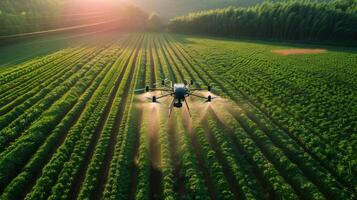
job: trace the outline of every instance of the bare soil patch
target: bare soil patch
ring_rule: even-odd
[[[324,49],[283,49],[281,50],[273,50],[272,52],[277,54],[286,56],[288,55],[305,54],[317,54],[324,53],[328,50]]]

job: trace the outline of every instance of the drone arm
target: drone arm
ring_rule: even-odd
[[[191,118],[191,114],[190,109],[186,100],[186,98],[184,101],[186,106],[188,110],[188,112]]]
[[[201,91],[206,90],[208,89],[196,88],[191,89],[190,87],[190,91],[193,91],[191,92],[196,91]]]
[[[170,89],[154,88],[152,89],[148,89],[151,91],[159,91],[172,92],[172,90]]]
[[[169,93],[158,97],[156,97],[156,99],[165,98],[163,97],[169,96],[175,93]]]
[[[201,98],[205,99],[209,99],[208,98],[200,95],[196,95],[196,94],[191,93],[188,95],[190,95]]]
[[[170,118],[173,108],[173,106],[175,99],[173,99],[170,105],[169,110],[169,118]]]

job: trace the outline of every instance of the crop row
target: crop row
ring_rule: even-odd
[[[68,160],[71,156],[71,154],[82,140],[87,136],[88,138],[88,131],[92,131],[95,127],[96,119],[102,115],[97,116],[95,113],[100,111],[108,99],[105,98],[113,87],[113,84],[116,79],[115,74],[122,68],[112,67],[115,62],[117,54],[115,50],[110,62],[103,62],[106,64],[107,72],[110,68],[111,72],[108,74],[95,92],[93,99],[88,104],[80,117],[75,125],[70,129],[64,142],[59,148],[55,155],[53,156],[51,161],[47,164],[43,171],[44,174],[38,179],[36,184],[32,192],[27,196],[32,197],[36,197],[43,192],[48,192],[51,188],[56,182],[57,178],[63,169],[66,170],[65,166],[65,162],[68,166]],[[51,182],[48,182],[48,177],[52,177]],[[82,138],[80,133],[84,133]],[[124,53],[121,53],[122,56]],[[124,48],[122,52],[125,50]],[[105,75],[104,73],[102,77]]]
[[[4,90],[0,96],[1,100],[11,97],[11,95],[15,93],[19,93],[27,91],[33,88],[31,88],[31,84],[39,84],[43,82],[40,80],[46,80],[46,78],[51,77],[51,74],[56,74],[52,72],[62,68],[60,66],[65,65],[65,63],[70,63],[71,60],[73,60],[72,57],[76,57],[85,55],[83,51],[88,50],[84,48],[79,48],[72,51],[69,51],[67,54],[63,55],[62,59],[59,59],[45,65],[43,69],[42,70],[33,72],[33,71],[5,84],[2,86],[2,90]]]
[[[11,182],[4,192],[3,196],[7,197],[11,197],[20,198],[16,195],[22,195],[15,191],[20,191],[27,187],[34,179],[32,176],[39,173],[38,169],[43,167],[43,166],[54,152],[54,146],[59,146],[60,140],[64,138],[66,134],[65,134],[72,125],[78,118],[84,108],[86,104],[92,102],[89,100],[99,85],[100,81],[108,70],[106,70],[101,73],[87,91],[80,96],[77,103],[71,110],[62,120],[47,138],[45,136],[39,137],[36,135],[29,135],[27,142],[24,138],[22,145],[35,150],[38,145],[41,145],[34,155],[28,163],[22,170],[20,174]],[[38,144],[31,142],[31,140],[38,142]],[[40,141],[44,140],[42,146]]]
[[[137,164],[137,177],[133,177],[136,179],[132,186],[135,187],[135,199],[150,199],[150,172],[151,174],[150,167],[152,156],[150,153],[149,122],[150,124],[149,115],[149,109],[145,108],[139,108],[141,116],[140,119],[141,123],[139,132],[138,133],[138,149],[136,154],[137,160],[133,161]],[[151,82],[151,73],[149,64],[148,49],[148,40],[146,35],[143,42],[143,47],[139,55],[138,61],[142,64],[139,65],[140,68],[138,78],[137,77],[138,86],[144,87],[146,85],[152,86]]]
[[[195,163],[192,163],[192,167],[196,166],[198,171],[202,171],[206,174],[202,175],[206,178],[203,178],[204,182],[204,186],[197,185],[194,187],[204,187],[200,189],[202,193],[208,187],[210,197],[216,196],[222,198],[231,198],[232,196],[229,190],[225,189],[221,190],[227,185],[223,176],[222,172],[217,172],[220,167],[217,162],[212,165],[206,166],[210,164],[209,161],[205,155],[205,150],[202,150],[198,147],[200,146],[196,141],[195,136],[189,137],[187,136],[190,135],[195,134],[195,132],[191,133],[185,131],[186,127],[180,125],[177,127],[179,134],[186,134],[185,138],[190,139],[194,147],[186,150],[187,151],[191,151],[189,155],[193,157],[197,156],[199,162]],[[168,70],[173,77],[174,80],[184,81],[185,77],[183,77],[188,75],[187,71],[180,67],[172,54],[171,49],[168,49],[166,42],[159,37],[158,40],[159,48],[161,48],[163,53],[163,57],[167,63]],[[185,185],[186,190],[189,191],[191,190],[190,185]],[[191,170],[188,168],[179,169],[181,174],[183,170]],[[209,170],[209,173],[205,172],[212,166],[215,170]],[[185,144],[190,141],[184,139]],[[197,176],[201,176],[201,174],[197,174]],[[181,121],[176,123],[182,123]],[[180,156],[179,154],[179,159],[181,159]],[[211,177],[206,177],[208,175]],[[216,181],[219,179],[218,183]],[[180,137],[177,139],[180,140]],[[190,198],[190,196],[187,197]]]
[[[20,86],[21,90],[17,91],[11,92],[9,96],[6,97],[1,100],[2,105],[1,112],[2,115],[8,114],[13,108],[18,107],[24,102],[30,99],[34,99],[35,94],[37,98],[41,99],[50,92],[49,86],[56,86],[55,82],[63,76],[63,74],[70,75],[80,69],[84,62],[82,61],[86,58],[90,58],[96,55],[102,49],[97,49],[97,51],[91,50],[83,50],[82,53],[72,57],[65,62],[58,65],[52,70],[49,72],[53,73],[50,78],[44,77],[43,78],[44,74],[40,74],[41,78],[33,78],[34,82],[26,84],[28,88],[24,88]],[[35,101],[32,100],[28,105],[33,105]],[[41,91],[42,96],[38,95]],[[57,71],[58,68],[61,71]]]
[[[65,49],[57,52],[44,57],[33,59],[17,67],[13,70],[2,73],[0,77],[0,82],[2,85],[34,71],[41,70],[42,67],[53,62],[54,61],[59,60],[65,55],[69,52],[73,51],[73,49]]]
[[[120,140],[118,141],[114,139],[116,134],[118,130],[119,125],[122,123],[123,115],[129,97],[129,93],[131,86],[131,81],[134,75],[133,74],[135,70],[135,66],[130,66],[128,61],[131,57],[127,57],[126,59],[122,61],[120,65],[125,65],[126,71],[118,77],[118,81],[120,80],[120,86],[118,82],[116,84],[118,88],[113,100],[111,107],[103,128],[102,129],[101,134],[92,156],[91,155],[91,160],[86,170],[85,177],[83,181],[81,190],[79,194],[79,199],[83,199],[90,198],[96,190],[95,188],[98,187],[103,188],[103,186],[100,186],[98,180],[102,170],[106,170],[105,163],[105,157],[109,154],[108,147],[110,152],[113,148],[109,148],[111,140],[115,140],[113,146],[117,143],[122,141]],[[132,57],[135,51],[135,50],[129,51]],[[109,163],[107,160],[107,166]],[[98,190],[96,191],[103,192]],[[108,158],[109,160],[112,158]]]
[[[168,51],[166,52],[171,52],[169,51]],[[185,64],[186,64],[186,63],[185,62]],[[182,68],[181,67],[181,69],[182,69]],[[202,137],[201,136],[201,138],[202,138]]]
[[[95,63],[96,59],[94,59],[88,64],[83,66],[82,69],[80,65],[78,70],[74,68],[63,76],[52,83],[45,88],[38,94],[42,98],[38,101],[39,97],[35,96],[29,99],[21,105],[19,105],[16,109],[1,117],[0,122],[5,125],[6,124],[8,126],[1,126],[2,129],[0,135],[2,139],[1,142],[1,151],[12,141],[22,135],[27,133],[21,134],[31,123],[41,116],[43,112],[49,108],[54,102],[58,101],[59,98],[63,98],[72,87],[77,83],[81,83],[83,76],[88,73],[92,73],[91,68]],[[106,52],[102,53],[99,57],[104,57]],[[52,92],[46,95],[48,91]]]
[[[353,114],[351,110],[350,104],[345,102],[351,102],[351,85],[342,84],[338,78],[333,81],[327,81],[316,72],[318,63],[303,63],[305,67],[293,68],[289,66],[298,64],[293,60],[285,60],[279,59],[279,64],[274,65],[268,61],[267,55],[262,54],[258,49],[255,55],[245,55],[244,48],[250,48],[242,45],[240,55],[234,57],[231,48],[222,54],[232,56],[232,70],[226,70],[227,65],[230,65],[229,59],[224,59],[220,62],[215,61],[216,56],[203,49],[189,49],[191,54],[196,54],[196,50],[200,52],[203,63],[207,62],[214,67],[214,71],[227,78],[227,82],[231,84],[247,98],[260,110],[273,120],[282,129],[290,135],[313,156],[319,160],[330,172],[335,177],[344,185],[351,188],[353,184],[353,160],[353,155],[351,143],[345,141],[349,132],[353,131]],[[339,110],[331,111],[336,108],[328,103],[336,101],[342,102]],[[320,73],[326,73],[327,78],[329,72],[324,71]],[[341,135],[341,128],[344,133]],[[255,66],[254,70],[250,67]],[[322,114],[327,112],[331,114]],[[215,52],[215,54],[223,52]],[[316,114],[315,118],[312,114]],[[340,120],[334,122],[335,119]],[[340,119],[344,119],[343,123]],[[347,123],[348,127],[344,127]]]
[[[122,96],[123,89],[130,70],[127,70],[125,65],[123,69],[124,75],[123,79],[120,75],[114,75],[115,79],[113,79],[109,86],[111,86],[107,93],[104,93],[94,112],[95,114],[89,119],[87,127],[86,125],[81,133],[81,137],[75,146],[73,151],[68,161],[64,165],[62,170],[58,177],[57,183],[53,186],[51,195],[48,199],[67,199],[71,193],[71,188],[75,180],[80,183],[81,179],[76,180],[77,175],[81,168],[82,163],[86,166],[83,162],[85,162],[86,155],[90,155],[88,151],[90,147],[96,147],[95,143],[99,136],[95,136],[101,133],[100,137],[105,136],[102,132],[104,126],[108,118],[108,113],[112,107],[114,101],[114,97],[118,96]],[[102,148],[102,145],[97,147]],[[90,156],[87,157],[91,158]]]
[[[103,198],[106,199],[127,198],[130,188],[131,182],[130,177],[132,173],[131,171],[133,163],[132,157],[133,158],[136,146],[135,142],[137,138],[139,118],[139,114],[137,109],[132,109],[136,106],[132,104],[136,96],[132,95],[133,90],[129,89],[129,94],[127,104],[123,115],[124,117],[118,131],[114,152],[110,166],[108,177],[103,193]],[[136,39],[140,42],[135,48],[132,57],[128,61],[128,65],[131,66],[131,69],[135,69],[133,72],[133,76],[135,81],[131,82],[130,88],[136,88],[138,76],[139,71],[141,63],[137,61],[138,55],[141,54],[139,50],[142,45],[142,35]]]
[[[69,110],[73,111],[73,107],[77,102],[78,98],[82,97],[83,93],[87,88],[88,86],[92,84],[94,80],[93,78],[103,69],[104,65],[99,63],[98,64],[93,65],[91,73],[87,76],[82,78],[80,83],[79,83],[69,91],[69,94],[63,97],[52,106],[51,109],[43,113],[42,117],[26,131],[26,134],[18,140],[4,152],[1,161],[2,173],[6,174],[6,176],[1,176],[8,178],[9,174],[14,174],[14,169],[19,169],[21,165],[19,164],[25,162],[36,150],[39,145],[45,140],[47,136],[53,128],[57,127],[53,132],[60,131],[65,131],[66,127],[56,125],[66,115]],[[98,82],[94,82],[93,87],[95,88]],[[12,173],[5,173],[9,170],[12,170]],[[66,122],[70,123],[71,116]],[[89,93],[84,93],[88,98]],[[80,108],[79,106],[74,108]]]
[[[296,121],[289,121],[290,128],[294,126],[296,128],[288,130],[284,128],[278,124],[279,127],[286,133],[295,140],[295,142],[305,149],[306,152],[310,154],[310,156],[317,160],[321,164],[323,168],[327,169],[338,181],[346,185],[344,179],[336,173],[334,165],[339,165],[338,163],[345,160],[348,156],[341,158],[341,154],[339,159],[332,159],[331,156],[339,155],[338,153],[333,150],[333,148],[329,148],[329,145],[320,140],[318,136],[314,134],[302,135],[302,131],[305,131],[299,127],[301,126],[296,125]],[[275,121],[272,117],[268,115],[268,119]],[[260,109],[265,115],[267,114],[264,109]],[[318,146],[325,147],[323,148],[318,148]],[[274,115],[275,120],[278,117]],[[348,170],[343,173],[350,172]],[[253,105],[257,105],[253,102],[252,103]],[[330,157],[326,157],[327,154]],[[347,176],[343,178],[348,178]],[[239,90],[239,88],[235,87]],[[231,84],[234,85],[236,84]]]
[[[161,198],[167,200],[174,200],[178,197],[176,189],[180,183],[176,181],[180,179],[174,175],[178,172],[177,165],[175,157],[175,145],[170,138],[169,125],[166,119],[167,109],[160,107],[158,113],[159,117],[158,132],[158,141],[160,148],[160,160],[161,180],[161,184],[160,186],[162,191]],[[162,79],[163,81],[165,76],[159,59],[157,56],[157,50],[155,46],[155,35],[150,34],[148,38],[149,42],[149,49],[150,59],[151,73],[155,74],[151,76],[154,83],[159,83]]]

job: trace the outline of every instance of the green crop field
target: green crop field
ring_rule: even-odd
[[[101,42],[96,38],[74,43],[70,42],[46,41],[49,49],[39,52],[32,50],[33,57],[23,57],[19,62],[14,55],[3,61],[0,76],[0,199],[214,199],[355,199],[357,190],[357,160],[356,156],[357,137],[357,49],[309,45],[223,39],[219,38],[138,32],[105,37]],[[199,99],[189,98],[192,118],[185,108],[176,110],[168,117],[168,102],[164,100],[159,104],[150,103],[146,98],[150,94],[142,94],[134,91],[147,85],[153,87],[164,78],[180,83],[187,79],[192,80],[199,86],[211,85],[217,90],[211,95],[219,97],[207,104]],[[30,52],[32,48],[20,46],[4,47],[12,52],[20,51]]]

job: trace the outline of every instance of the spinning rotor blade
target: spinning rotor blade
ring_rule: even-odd
[[[135,89],[134,92],[141,92],[146,90],[146,88],[138,88],[140,89]]]

